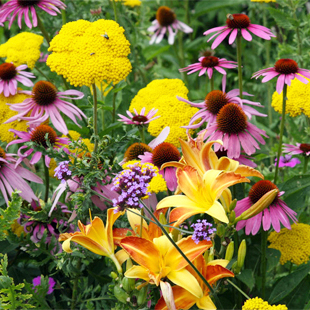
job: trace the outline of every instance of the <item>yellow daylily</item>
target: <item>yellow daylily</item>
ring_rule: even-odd
[[[58,241],[64,241],[62,247],[65,252],[71,253],[70,242],[72,241],[77,243],[81,245],[94,253],[104,256],[106,256],[113,260],[113,261],[116,266],[118,271],[122,274],[122,269],[120,265],[124,260],[126,255],[122,255],[125,253],[114,253],[115,245],[113,239],[113,235],[112,228],[114,223],[120,215],[124,214],[124,212],[120,212],[114,213],[115,208],[109,208],[107,214],[106,227],[100,218],[96,217],[93,220],[91,217],[91,224],[85,225],[78,221],[80,232],[69,233],[61,234]]]
[[[203,292],[203,296],[199,298],[183,288],[179,286],[173,286],[172,289],[176,309],[184,309],[182,310],[190,309],[195,303],[199,309],[211,310],[216,309],[216,307],[209,296],[210,290],[199,277],[197,277],[195,272],[189,265],[187,268],[193,276],[195,276]],[[211,286],[217,281],[225,277],[234,277],[234,273],[225,268],[230,261],[224,260],[214,260],[208,263],[206,263],[202,255],[192,262],[195,266],[202,274]],[[161,297],[155,306],[155,310],[167,310],[168,308],[165,302],[163,297]]]
[[[202,298],[203,294],[202,290],[196,278],[185,268],[188,264],[186,260],[185,260],[165,235],[153,239],[153,242],[147,239],[131,236],[122,239],[120,244],[123,249],[127,252],[129,256],[139,264],[139,266],[134,266],[125,272],[125,276],[129,278],[140,278],[152,284],[159,285],[161,280],[166,277],[174,283],[182,287],[198,298]],[[213,245],[212,242],[204,240],[196,244],[191,237],[187,237],[180,240],[176,243],[187,257],[191,262]]]
[[[251,182],[246,178],[233,172],[224,172],[220,170],[208,170],[201,177],[197,170],[189,166],[185,166],[181,169],[177,169],[177,177],[180,190],[186,195],[175,195],[167,197],[160,201],[157,206],[157,210],[169,207],[176,207],[170,214],[170,223],[174,222],[172,226],[178,226],[188,218],[196,214],[205,213],[222,222],[228,223],[229,221],[223,206],[218,200],[222,194],[224,190],[233,185],[243,182]]]

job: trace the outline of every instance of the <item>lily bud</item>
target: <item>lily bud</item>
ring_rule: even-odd
[[[242,266],[243,267],[246,254],[246,241],[243,239],[239,247],[238,252],[237,264],[241,271]]]
[[[230,261],[233,257],[234,251],[234,243],[232,240],[228,245],[226,250],[225,259],[226,260]]]
[[[236,218],[236,215],[234,210],[232,211],[231,212],[229,216],[229,221],[230,223],[234,223]]]
[[[235,208],[237,203],[237,199],[234,199],[231,203],[229,207],[229,211],[233,211]]]
[[[118,275],[114,272],[112,271],[110,274],[110,275],[113,279],[117,279],[118,277]]]
[[[128,297],[130,301],[130,299],[129,295],[119,286],[121,285],[115,285],[114,288],[114,296],[121,302],[125,304],[127,304]]]
[[[141,288],[137,296],[137,300],[138,306],[139,306],[143,305],[146,301],[147,298],[148,286],[145,286]]]

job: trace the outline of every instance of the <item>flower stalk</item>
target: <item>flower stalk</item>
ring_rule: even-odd
[[[262,299],[265,299],[266,287],[266,276],[267,262],[266,257],[267,239],[267,231],[262,230],[261,239],[261,259],[262,277]]]
[[[50,45],[50,41],[51,41],[50,37],[44,26],[44,25],[41,20],[39,16],[37,16],[38,26],[43,35],[46,40],[48,44],[49,45]]]
[[[48,199],[49,189],[49,172],[48,167],[45,165],[44,158],[43,156],[43,164],[44,168],[45,182],[45,196],[44,200],[46,203]]]
[[[241,34],[239,29],[237,36],[237,53],[238,71],[238,77],[239,89],[240,93],[239,96],[241,99],[243,98],[242,93],[243,93],[242,78],[242,72],[241,55],[242,51],[241,46]]]
[[[98,106],[97,99],[97,94],[96,85],[94,84],[92,84],[93,96],[93,126],[95,139],[94,148],[94,153],[96,153],[98,149],[98,141],[97,137],[98,133],[98,126],[97,109],[97,104]]]

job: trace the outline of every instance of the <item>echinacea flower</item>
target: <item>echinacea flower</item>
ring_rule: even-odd
[[[210,296],[210,290],[196,273],[190,265],[185,268],[198,280],[199,285],[203,292],[203,296],[199,298],[184,288],[180,286],[173,286],[172,289],[176,309],[189,309],[196,304],[199,309],[205,309],[212,310],[217,309],[213,302]],[[202,255],[200,255],[192,262],[195,266],[202,274],[211,286],[214,286],[217,281],[225,277],[234,277],[234,273],[225,268],[230,261],[221,259],[213,260],[207,263],[206,262]],[[158,301],[155,307],[155,310],[169,310],[162,296]]]
[[[133,236],[126,237],[121,240],[120,245],[128,254],[132,259],[138,263],[125,272],[125,277],[130,278],[140,278],[152,284],[159,285],[162,279],[167,278],[174,283],[182,287],[198,298],[202,298],[203,294],[202,290],[196,278],[185,268],[189,264],[176,249],[166,236],[163,235],[150,241],[146,239]],[[205,240],[197,244],[189,237],[180,240],[176,243],[189,260],[192,261],[212,246],[212,242]]]
[[[69,90],[62,92],[58,92],[56,87],[52,83],[45,81],[39,81],[33,87],[32,91],[24,91],[25,94],[31,95],[31,98],[25,99],[23,103],[10,105],[11,109],[19,113],[5,122],[8,123],[19,119],[28,121],[28,124],[38,125],[50,118],[55,128],[65,135],[68,135],[68,129],[65,122],[61,116],[60,111],[70,118],[75,124],[81,127],[77,122],[76,117],[78,117],[81,121],[82,117],[86,118],[86,115],[78,108],[73,104],[62,99],[80,99],[85,96],[82,92],[75,90]],[[29,112],[31,116],[27,116]]]
[[[199,76],[203,76],[206,72],[210,80],[211,79],[213,75],[213,69],[217,70],[220,74],[226,75],[226,71],[222,68],[229,68],[229,69],[238,67],[238,66],[237,62],[233,61],[229,61],[224,58],[220,58],[213,56],[207,56],[205,57],[201,57],[198,59],[199,63],[195,63],[188,66],[178,70],[181,72],[187,72],[188,75],[193,73],[199,71]]]
[[[54,129],[47,125],[40,125],[36,127],[31,127],[28,132],[24,132],[15,130],[11,130],[14,134],[20,138],[9,143],[7,146],[8,148],[10,145],[28,142],[34,142],[38,145],[45,147],[43,148],[48,148],[47,142],[45,138],[46,134],[48,135],[47,138],[51,145],[54,149],[58,149],[66,145],[70,142],[68,138],[64,138],[58,137]],[[34,152],[29,164],[35,164],[41,159],[42,155],[42,151],[37,151],[33,148],[26,145],[24,145],[19,148],[17,155],[20,157],[17,161],[16,165],[20,163],[23,159],[29,156]],[[45,164],[48,168],[51,159],[48,155],[45,155]],[[27,149],[24,153],[21,151]],[[68,154],[69,151],[65,149]]]
[[[257,234],[262,224],[264,231],[268,231],[272,225],[275,231],[280,232],[280,223],[282,223],[286,228],[291,229],[289,218],[294,222],[298,221],[296,217],[297,213],[288,207],[284,201],[280,199],[284,192],[278,192],[273,200],[268,207],[256,215],[248,219],[239,221],[235,229],[240,230],[245,227],[245,231],[246,235],[252,234],[253,235]],[[264,195],[273,190],[278,190],[277,186],[270,181],[266,180],[261,180],[252,186],[249,193],[248,197],[245,198],[237,202],[237,204],[234,210],[237,217],[250,208],[254,204],[258,202]]]
[[[299,68],[297,62],[291,59],[281,59],[276,62],[274,67],[263,69],[253,74],[252,78],[257,78],[263,75],[262,84],[274,78],[275,77],[279,76],[277,81],[276,90],[280,95],[284,87],[284,84],[290,86],[292,80],[297,79],[306,85],[309,81],[305,78],[310,78],[310,71],[307,69],[303,69]]]
[[[235,103],[229,103],[220,109],[220,110],[216,118],[216,122],[207,128],[204,138],[208,138],[208,141],[219,139],[223,141],[223,146],[217,144],[214,148],[215,152],[221,149],[227,150],[228,157],[233,158],[238,158],[241,154],[241,146],[246,154],[249,155],[253,154],[259,147],[257,141],[264,145],[265,143],[264,139],[260,136],[268,137],[265,132],[249,122],[246,115],[240,106]]]
[[[196,113],[194,114],[187,126],[181,126],[184,128],[190,129],[194,129],[198,128],[206,122],[207,122],[207,127],[211,126],[216,120],[216,118],[221,108],[229,103],[235,103],[239,105],[250,120],[253,115],[266,117],[267,115],[260,113],[253,108],[247,105],[254,105],[252,106],[263,107],[259,102],[253,102],[249,100],[240,98],[239,95],[240,92],[238,88],[225,93],[225,90],[214,90],[208,93],[203,102],[195,103],[178,96],[177,97],[178,100],[189,104],[192,106],[201,109]],[[253,95],[243,92],[243,95],[251,96]],[[201,119],[197,124],[193,124],[200,119]]]
[[[286,144],[283,145],[285,146],[283,152],[284,153],[290,153],[294,155],[302,154],[302,155],[306,156],[310,156],[310,144],[304,143],[296,143],[296,145]]]
[[[38,23],[38,19],[35,7],[37,7],[43,10],[52,16],[56,16],[61,11],[58,9],[65,9],[66,5],[59,0],[33,0],[29,1],[21,0],[10,0],[3,4],[0,9],[0,22],[5,22],[7,19],[9,22],[9,30],[17,15],[18,24],[19,28],[23,28],[22,27],[21,23],[23,14],[25,23],[31,30],[32,27],[37,27]],[[32,23],[29,17],[29,13],[31,13]]]
[[[28,87],[29,87],[33,86],[33,82],[28,78],[35,78],[35,77],[32,73],[24,71],[27,67],[27,65],[21,65],[17,67],[12,63],[4,63],[0,65],[0,93],[3,93],[5,97],[7,97],[11,95],[15,95],[17,92],[17,83],[19,82]]]
[[[0,189],[7,205],[8,205],[8,194],[10,197],[14,189],[21,191],[20,196],[27,201],[30,202],[33,200],[38,200],[33,191],[29,185],[24,179],[33,182],[42,184],[43,183],[42,179],[35,175],[35,174],[20,166],[15,166],[16,163],[15,154],[11,154],[7,153],[0,147]]]
[[[120,114],[117,115],[121,118],[117,121],[120,121],[128,125],[135,125],[142,126],[151,122],[151,121],[156,119],[160,117],[161,116],[155,116],[155,114],[159,111],[155,109],[151,109],[146,115],[145,112],[146,110],[144,106],[139,114],[136,110],[137,109],[133,109],[134,111],[134,115],[129,111],[127,109],[126,113],[128,114],[129,118]]]
[[[286,155],[284,156],[280,156],[279,166],[280,168],[285,167],[290,167],[292,168],[296,166],[296,165],[301,163],[299,159],[297,158],[292,158],[292,156],[290,155]],[[275,166],[277,163],[277,157],[275,160]]]
[[[185,33],[192,33],[194,30],[182,22],[176,19],[176,15],[168,6],[162,6],[158,8],[156,15],[156,19],[152,22],[152,26],[148,27],[148,31],[155,32],[152,36],[149,43],[152,44],[155,42],[156,44],[161,42],[167,31],[168,33],[168,42],[171,46],[174,43],[175,37],[178,31],[179,30]],[[173,28],[175,31],[174,33]]]
[[[244,14],[227,14],[226,26],[216,27],[208,30],[203,34],[206,35],[216,32],[208,39],[208,43],[212,39],[217,36],[212,45],[211,48],[214,49],[230,34],[229,39],[229,44],[232,44],[235,40],[238,34],[238,31],[240,31],[243,38],[248,41],[252,41],[252,35],[248,31],[252,32],[253,34],[266,40],[270,40],[272,36],[275,37],[271,30],[263,26],[255,24],[251,24],[251,22],[248,16]]]
[[[48,288],[47,295],[51,294],[54,290],[54,287],[56,283],[54,279],[52,277],[48,277]],[[32,280],[33,286],[34,290],[36,286],[40,286],[41,284],[41,276],[39,276],[37,277]]]

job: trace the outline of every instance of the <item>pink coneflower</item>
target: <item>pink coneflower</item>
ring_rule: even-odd
[[[28,132],[24,132],[11,129],[9,130],[12,132],[20,138],[20,139],[15,140],[8,143],[7,148],[11,145],[16,144],[28,142],[34,142],[38,145],[45,147],[43,148],[48,148],[47,142],[45,138],[46,134],[48,134],[48,140],[54,149],[58,149],[66,145],[70,142],[68,138],[64,138],[58,137],[54,129],[47,125],[38,125],[40,126],[30,128]],[[30,147],[26,145],[24,145],[19,148],[17,155],[21,158],[17,159],[16,165],[20,163],[23,159],[29,156],[34,152],[29,164],[35,164],[41,159],[42,155],[42,151],[35,151],[35,149]],[[45,155],[45,165],[49,168],[50,161],[50,157],[47,155]],[[69,155],[71,153],[66,149],[64,149]],[[21,152],[26,149],[27,149],[24,154]]]
[[[198,63],[195,63],[188,66],[178,70],[181,72],[188,72],[187,75],[191,74],[200,70],[198,77],[204,75],[206,72],[210,80],[211,79],[213,74],[213,69],[217,70],[220,74],[226,75],[226,71],[222,68],[227,68],[229,69],[238,67],[238,66],[237,62],[231,61],[229,61],[224,58],[220,58],[213,56],[208,56],[204,57],[200,57]]]
[[[291,85],[291,81],[296,78],[303,83],[306,84],[308,83],[308,80],[303,77],[310,78],[310,71],[306,69],[299,69],[297,62],[291,59],[281,59],[276,62],[274,67],[263,69],[253,74],[252,78],[256,77],[256,79],[260,76],[264,76],[262,82],[264,83],[270,80],[279,75],[277,82],[276,91],[280,94],[284,88],[284,84]]]
[[[43,123],[50,117],[51,121],[57,130],[66,135],[68,134],[68,130],[66,124],[61,115],[60,111],[70,118],[74,123],[80,127],[75,117],[78,117],[81,121],[82,117],[86,118],[86,115],[79,109],[75,105],[61,99],[80,99],[85,96],[82,92],[75,90],[69,90],[62,92],[57,92],[56,88],[52,83],[45,81],[39,81],[33,87],[32,91],[22,91],[26,94],[31,95],[31,98],[27,98],[21,103],[9,105],[11,109],[19,113],[5,122],[5,123],[9,123],[19,119],[28,121],[29,124],[37,125]],[[31,116],[26,116],[29,112]]]
[[[229,103],[221,108],[216,118],[216,122],[209,127],[207,129],[204,139],[208,137],[208,141],[218,140],[219,139],[223,141],[223,148],[219,144],[215,144],[214,149],[215,151],[222,150],[227,150],[227,154],[229,158],[239,158],[241,154],[241,146],[246,154],[249,155],[253,154],[259,147],[257,141],[264,145],[265,142],[261,135],[268,137],[265,132],[254,125],[248,122],[246,115],[240,106],[235,103]]]
[[[28,183],[23,179],[33,182],[42,184],[43,183],[42,179],[26,169],[20,166],[15,167],[16,159],[14,158],[15,154],[11,154],[7,153],[0,147],[0,189],[8,207],[8,195],[11,196],[12,192],[16,189],[21,191],[20,196],[27,201],[30,202],[33,200],[38,200]]]
[[[17,67],[12,63],[4,63],[0,65],[0,93],[3,93],[5,97],[9,97],[11,95],[15,95],[17,92],[17,82],[19,82],[26,86],[30,87],[34,85],[32,81],[28,78],[35,78],[35,77],[32,73],[24,71],[27,67],[27,65],[21,65]]]
[[[151,121],[156,119],[160,117],[161,116],[153,116],[159,111],[154,108],[152,109],[145,115],[145,113],[146,107],[142,108],[141,112],[139,114],[134,108],[134,115],[129,111],[127,109],[126,113],[128,114],[129,118],[120,114],[117,115],[121,118],[117,120],[120,121],[128,125],[135,125],[142,126],[151,122]]]
[[[263,106],[258,102],[254,102],[244,99],[239,98],[239,89],[235,89],[225,93],[224,91],[216,90],[211,91],[205,98],[204,102],[194,103],[189,101],[185,99],[178,96],[177,97],[178,100],[185,102],[196,108],[201,108],[198,112],[194,114],[188,126],[182,126],[183,128],[192,129],[200,128],[199,127],[206,122],[208,122],[207,127],[210,127],[216,120],[218,114],[222,107],[223,107],[229,103],[235,103],[239,105],[242,109],[249,119],[251,119],[252,115],[261,116],[268,116],[260,113],[253,108],[243,104],[248,104],[260,107]],[[244,91],[243,95],[253,96],[245,92]],[[194,125],[194,123],[201,118],[200,122]]]
[[[304,143],[300,144],[300,143],[295,144],[297,145],[284,144],[285,147],[284,148],[283,153],[290,153],[294,155],[301,154],[305,156],[310,156],[310,144]]]
[[[286,155],[284,156],[280,156],[280,159],[278,167],[282,168],[283,167],[290,167],[292,168],[296,166],[296,165],[301,163],[299,159],[297,158],[292,158],[292,156],[290,155]],[[275,167],[277,163],[277,157],[275,160]]]
[[[168,42],[171,46],[173,44],[178,30],[179,30],[185,33],[192,33],[193,29],[188,26],[182,22],[181,22],[176,19],[176,15],[169,7],[165,6],[161,6],[157,11],[156,15],[156,19],[152,22],[152,26],[148,28],[148,31],[155,32],[151,37],[150,44],[157,43],[161,42],[166,32],[168,31]],[[174,33],[173,28],[175,31]]]
[[[260,25],[252,24],[248,16],[244,14],[227,14],[226,26],[216,27],[208,30],[203,34],[206,35],[217,32],[209,38],[208,42],[215,37],[218,36],[214,41],[211,48],[214,49],[230,34],[229,39],[229,44],[232,44],[235,40],[237,36],[239,29],[242,36],[245,40],[250,41],[252,40],[252,36],[247,30],[253,33],[253,34],[266,40],[270,40],[271,38],[276,36],[270,31],[272,30]]]
[[[238,222],[236,226],[236,230],[238,231],[245,227],[245,232],[248,236],[251,232],[254,236],[258,232],[262,223],[264,231],[269,231],[271,224],[277,233],[281,230],[280,223],[282,223],[286,228],[291,229],[289,218],[295,222],[297,221],[296,217],[297,213],[295,212],[286,205],[284,201],[280,199],[284,192],[279,192],[277,196],[269,206],[261,212],[255,216],[247,220],[242,220]],[[262,180],[253,185],[254,186],[250,189],[249,196],[237,202],[237,204],[234,210],[236,214],[236,218],[258,201],[262,197],[271,190],[278,189],[275,184],[267,180]]]
[[[59,0],[10,0],[2,5],[0,9],[0,22],[5,22],[7,19],[9,22],[9,30],[17,15],[17,20],[19,28],[22,28],[21,24],[22,20],[22,16],[24,15],[25,23],[31,30],[32,26],[37,27],[38,23],[37,12],[36,14],[35,6],[43,10],[49,14],[53,16],[57,16],[57,13],[61,13],[59,9],[65,9],[66,5]],[[29,12],[31,12],[32,24],[29,17]]]

